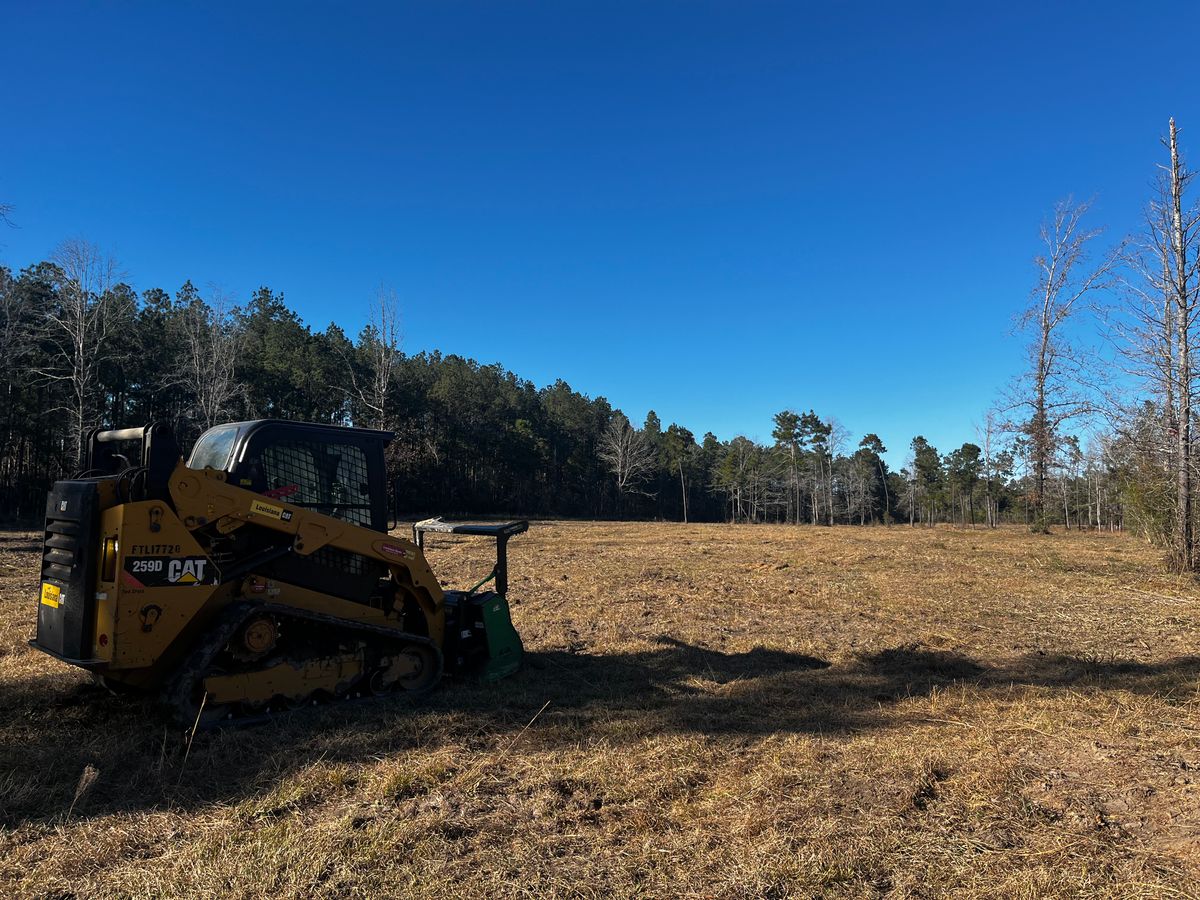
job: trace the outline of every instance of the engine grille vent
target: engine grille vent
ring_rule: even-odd
[[[43,580],[52,579],[65,582],[69,581],[73,570],[78,561],[79,542],[81,531],[81,523],[57,519],[48,519],[45,526],[42,573]]]

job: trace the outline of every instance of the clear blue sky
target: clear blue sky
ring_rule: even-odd
[[[502,364],[542,385],[560,376],[588,395],[604,395],[639,421],[650,408],[695,430],[769,438],[771,414],[790,406],[835,416],[857,437],[876,430],[898,458],[918,431],[944,450],[961,442],[1022,359],[1009,324],[1030,288],[1038,222],[1058,197],[1097,195],[1095,218],[1115,235],[1136,227],[1170,114],[1180,119],[1186,147],[1200,155],[1200,82],[1195,64],[1200,7],[1182,2],[1157,15],[1136,4],[615,3],[235,4],[39,4],[2,0],[3,69],[0,201],[12,203],[17,227],[0,232],[0,262],[17,268],[47,256],[62,237],[83,235],[115,252],[138,289],[216,283],[243,300],[259,284],[274,287],[317,328],[332,320],[356,332],[375,284],[389,282],[402,296],[407,351],[436,348]]]

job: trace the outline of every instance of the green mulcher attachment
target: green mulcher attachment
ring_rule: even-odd
[[[457,534],[490,537],[496,539],[497,559],[491,573],[467,591],[445,591],[446,627],[443,651],[446,670],[458,674],[476,675],[483,682],[494,682],[513,674],[520,668],[523,652],[521,640],[512,623],[508,605],[507,543],[510,538],[528,530],[528,521],[516,521],[496,524],[454,523],[433,517],[413,525],[414,541],[424,550],[426,535],[430,533]],[[480,591],[488,583],[493,583],[494,590]]]

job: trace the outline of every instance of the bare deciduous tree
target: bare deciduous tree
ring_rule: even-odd
[[[358,352],[365,371],[360,371],[351,360],[347,360],[351,383],[354,394],[370,416],[370,426],[385,431],[391,424],[389,399],[401,358],[402,337],[398,298],[394,289],[382,284],[377,289],[369,319],[359,338]]]
[[[176,378],[192,398],[194,418],[203,430],[226,420],[243,390],[236,377],[236,368],[244,342],[243,332],[237,325],[237,308],[226,295],[214,290],[211,305],[195,300],[179,312],[178,325],[183,354],[178,363]]]
[[[1164,430],[1173,434],[1177,375],[1175,360],[1176,352],[1174,302],[1170,276],[1171,258],[1170,236],[1171,226],[1169,184],[1165,178],[1158,184],[1158,195],[1148,206],[1144,231],[1129,241],[1124,259],[1124,270],[1120,278],[1121,293],[1119,306],[1105,311],[1109,335],[1125,361],[1124,373],[1135,377],[1147,387],[1163,411]],[[1117,421],[1130,421],[1135,415],[1119,405],[1113,410]],[[1171,447],[1157,447],[1159,452],[1171,452]]]
[[[999,430],[996,411],[990,408],[985,414],[983,425],[975,428],[981,444],[985,498],[986,523],[988,527],[995,528],[998,523],[998,511],[994,494],[998,479],[998,473],[995,465],[996,453],[995,444]]]
[[[1176,364],[1175,299],[1171,284],[1171,205],[1169,177],[1164,169],[1155,197],[1148,206],[1143,230],[1129,241],[1120,282],[1119,301],[1104,312],[1109,337],[1119,354],[1120,371],[1148,394],[1155,414],[1148,415],[1147,397],[1140,389],[1135,397],[1122,390],[1110,391],[1107,413],[1124,448],[1135,452],[1142,477],[1156,471],[1155,482],[1172,480],[1176,466],[1179,371]],[[1174,541],[1173,527],[1177,497],[1168,496],[1161,490],[1138,490],[1136,518],[1144,532],[1156,535],[1169,545]]]
[[[1091,203],[1074,204],[1069,198],[1056,204],[1050,220],[1042,224],[1040,235],[1045,250],[1035,258],[1039,276],[1028,305],[1017,320],[1020,327],[1034,334],[1029,346],[1029,367],[1008,407],[1008,411],[1024,410],[1025,415],[1019,426],[1028,438],[1033,487],[1034,530],[1046,532],[1049,510],[1046,483],[1054,459],[1060,427],[1069,420],[1080,417],[1095,407],[1083,386],[1085,362],[1066,334],[1066,325],[1088,295],[1107,286],[1119,254],[1108,253],[1095,265],[1090,260],[1090,244],[1101,235],[1102,229],[1085,229],[1082,221]]]
[[[619,494],[636,493],[651,496],[641,489],[641,485],[655,472],[656,462],[654,449],[646,439],[643,433],[633,428],[628,419],[622,415],[617,415],[610,422],[598,441],[597,455],[613,475]]]
[[[837,419],[831,417],[826,419],[825,423],[829,430],[828,447],[828,467],[826,485],[828,505],[828,524],[833,525],[835,516],[834,465],[834,460],[839,457],[844,456],[850,437],[849,432]]]
[[[52,349],[50,366],[37,371],[43,378],[66,383],[68,398],[65,409],[70,417],[75,437],[73,458],[77,466],[82,458],[84,436],[98,421],[98,374],[105,360],[122,356],[125,350],[114,337],[120,318],[115,305],[123,300],[114,290],[122,275],[116,260],[85,239],[73,238],[61,243],[51,258],[61,273],[57,308],[46,310],[44,320],[45,339]]]

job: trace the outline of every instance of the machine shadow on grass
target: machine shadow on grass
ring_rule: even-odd
[[[150,809],[187,809],[211,803],[235,803],[265,796],[288,775],[318,763],[358,763],[412,751],[433,751],[449,746],[463,748],[467,767],[476,753],[494,756],[519,734],[522,748],[540,751],[578,746],[581,740],[623,742],[633,735],[696,734],[757,736],[781,733],[845,734],[905,725],[908,714],[893,704],[952,684],[968,683],[986,691],[1012,685],[1164,693],[1200,676],[1200,656],[1181,657],[1154,664],[1035,654],[993,667],[957,654],[909,645],[862,655],[841,666],[801,654],[763,648],[730,654],[661,636],[655,647],[642,652],[594,655],[563,649],[529,653],[522,673],[496,685],[448,684],[417,705],[401,699],[367,700],[294,713],[264,725],[197,734],[185,761],[185,741],[148,702],[113,696],[73,674],[43,675],[4,686],[0,698],[0,826],[61,822],[72,803],[81,774],[90,765],[100,773],[94,785],[75,807],[74,818]]]

